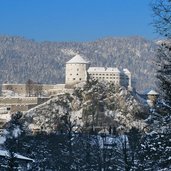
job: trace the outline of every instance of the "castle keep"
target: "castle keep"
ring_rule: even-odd
[[[76,56],[72,58],[72,59],[67,62],[66,63],[65,81],[66,88],[67,87],[71,87],[76,84],[80,82],[86,82],[87,80],[87,73],[88,75],[87,71],[89,66],[89,62],[85,61],[80,55],[76,55]]]

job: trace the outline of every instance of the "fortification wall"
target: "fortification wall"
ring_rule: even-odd
[[[11,104],[15,105],[19,105],[17,104],[22,105],[26,105],[37,104],[38,102],[37,97],[0,97],[0,105],[13,105]]]
[[[54,87],[63,87],[61,86],[62,84],[58,86],[59,85],[43,84],[2,84],[2,91],[11,91],[15,93],[16,94],[23,96],[38,96],[42,94],[47,94],[49,90],[54,89]]]
[[[2,91],[7,90],[9,90],[21,95],[25,95],[26,93],[26,85],[24,84],[2,84]]]
[[[17,111],[26,111],[42,103],[47,102],[45,101],[49,100],[49,98],[45,98],[31,97],[21,97],[23,98],[19,97],[20,98],[12,97],[0,97],[0,107],[9,108],[10,113],[13,113]]]

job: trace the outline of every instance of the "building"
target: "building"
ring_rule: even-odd
[[[131,73],[127,70],[129,69],[123,69],[125,70],[121,71],[117,68],[113,68],[97,67],[90,67],[88,70],[88,72],[91,78],[93,79],[97,79],[101,81],[103,80],[109,82],[114,83],[114,85],[128,87],[126,88],[131,88]]]
[[[147,94],[147,102],[150,107],[154,107],[156,105],[159,95],[155,90],[150,90]]]
[[[16,169],[21,171],[32,170],[32,163],[35,161],[32,159],[19,154],[0,149],[0,170],[2,171],[6,171],[11,169],[13,168],[10,168],[6,167],[10,165],[10,162],[14,162],[11,164],[13,164],[17,166],[18,167],[14,169],[16,170]]]
[[[96,67],[90,67],[90,63],[82,58],[84,57],[79,56],[81,55],[77,55],[67,62],[66,63],[66,73],[65,86],[66,88],[71,87],[72,87],[76,84],[82,82],[86,82],[87,80],[87,76],[89,75],[91,79],[96,79],[100,81],[104,80],[105,81],[114,83],[114,85],[123,86],[127,88],[131,89],[131,74],[128,69],[124,69],[121,71],[117,68]]]

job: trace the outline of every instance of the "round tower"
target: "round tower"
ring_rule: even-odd
[[[66,70],[65,77],[65,83],[66,87],[68,87],[69,88],[78,83],[87,81],[87,70],[89,66],[89,62],[85,61],[81,56],[77,54],[77,55],[72,58],[72,59],[67,62],[66,63],[66,68],[65,72]]]
[[[148,92],[147,95],[147,103],[150,105],[148,106],[154,107],[156,103],[159,96],[159,95],[156,91],[152,90]]]

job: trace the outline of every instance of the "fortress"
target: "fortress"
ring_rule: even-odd
[[[53,96],[60,93],[72,92],[75,85],[81,82],[86,82],[88,78],[89,76],[89,78],[101,81],[105,81],[110,82],[117,86],[123,86],[127,88],[127,89],[131,89],[131,74],[128,69],[124,69],[121,71],[117,68],[95,67],[90,67],[90,62],[86,61],[81,55],[77,54],[77,55],[67,62],[66,61],[65,76],[65,84],[58,84],[54,85],[48,84],[37,84],[30,80],[25,84],[3,84],[2,87],[2,95],[0,98],[0,114],[4,114],[11,113],[18,111],[22,111],[23,112],[28,110],[33,107],[46,101],[52,97]]]
[[[114,85],[119,86],[123,86],[129,89],[131,89],[131,74],[128,69],[123,69],[123,71],[121,71],[117,68],[94,67],[90,67],[90,62],[84,60],[82,56],[78,55],[77,55],[72,58],[72,59],[67,62],[66,61],[65,78],[65,84],[58,84],[54,85],[48,84],[38,84],[31,81],[26,83],[27,84],[2,84],[2,90],[3,96],[18,97],[47,97],[63,92],[63,93],[71,91],[75,85],[81,82],[86,82],[88,78],[88,76],[92,79],[96,79],[100,81],[105,81],[114,83]]]
[[[128,69],[123,69],[123,71],[119,71],[119,69],[118,68],[114,68],[96,67],[90,67],[90,63],[84,60],[80,55],[77,55],[74,57],[66,63],[66,76],[65,83],[66,87],[71,87],[76,84],[80,82],[84,82],[87,81],[88,74],[90,78],[99,80],[100,81],[105,81],[114,83],[114,85],[121,86],[132,89],[131,88],[131,74]]]

